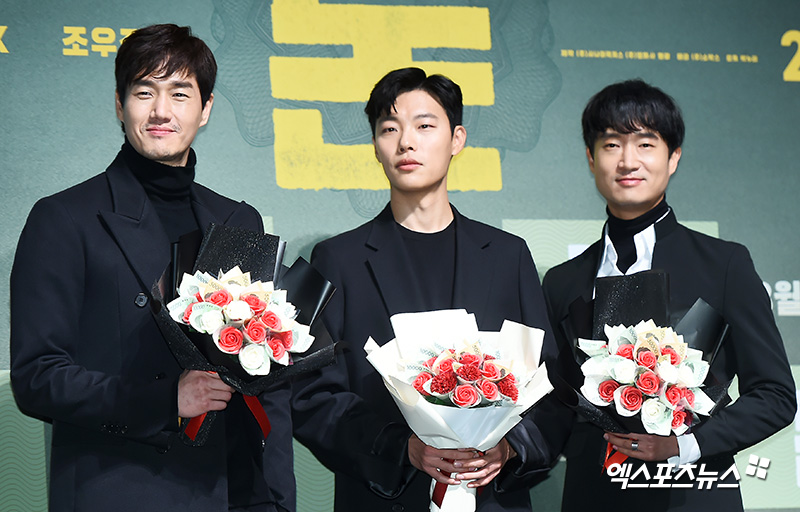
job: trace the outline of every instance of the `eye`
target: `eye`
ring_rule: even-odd
[[[152,95],[149,91],[143,90],[139,91],[137,91],[133,93],[134,96],[141,99],[145,99],[151,97]]]
[[[422,129],[433,128],[433,125],[429,124],[421,124],[420,127]]]
[[[395,132],[397,131],[395,127],[389,126],[387,126],[382,128],[381,133],[386,133]]]

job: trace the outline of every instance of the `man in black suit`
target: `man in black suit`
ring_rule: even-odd
[[[712,238],[681,226],[664,198],[669,179],[678,167],[685,128],[678,107],[667,94],[637,79],[608,86],[590,100],[583,114],[583,133],[589,166],[601,195],[606,199],[608,219],[601,239],[579,256],[550,270],[542,281],[551,322],[561,343],[575,344],[568,334],[574,324],[570,306],[577,301],[592,301],[596,278],[660,269],[669,275],[669,323],[674,326],[698,298],[705,301],[723,316],[730,328],[711,369],[722,383],[738,376],[740,398],[732,405],[716,412],[683,436],[662,436],[643,434],[613,435],[580,420],[576,423],[566,448],[567,470],[562,510],[624,510],[637,505],[652,510],[742,510],[739,487],[698,490],[698,481],[691,481],[692,488],[620,489],[621,483],[612,483],[599,464],[607,442],[624,455],[653,463],[696,464],[695,476],[702,465],[721,476],[732,466],[734,454],[767,438],[791,422],[796,409],[794,385],[783,344],[771,310],[770,302],[745,246]]]
[[[261,218],[252,206],[230,200],[194,182],[196,157],[191,145],[198,130],[207,123],[213,102],[216,63],[210,49],[186,27],[156,25],[139,29],[125,39],[116,56],[116,110],[127,140],[106,171],[80,184],[35,203],[20,238],[11,276],[11,383],[20,409],[53,423],[50,474],[49,510],[108,511],[264,511],[295,510],[288,384],[277,386],[260,397],[273,427],[265,441],[240,396],[213,374],[181,370],[159,331],[151,313],[150,289],[170,262],[170,246],[180,235],[218,223],[262,231]],[[224,411],[214,422],[205,446],[185,446],[179,438],[179,417],[191,418],[209,411]]]
[[[548,361],[556,356],[536,270],[524,240],[462,216],[448,201],[447,174],[450,162],[465,146],[466,131],[462,124],[462,100],[459,86],[441,75],[426,76],[422,69],[408,68],[392,71],[377,83],[365,108],[372,130],[375,153],[390,183],[390,203],[375,219],[353,230],[317,244],[311,261],[338,289],[323,313],[332,336],[348,345],[335,365],[295,384],[293,411],[295,434],[336,476],[335,510],[428,510],[431,479],[451,485],[467,479],[474,486],[486,486],[478,497],[477,510],[530,510],[528,478],[546,471],[560,451],[547,443],[556,443],[569,421],[555,415],[553,400],[548,398],[484,455],[470,450],[438,450],[424,444],[411,432],[375,370],[366,359],[363,347],[370,335],[381,345],[394,337],[389,318],[396,313],[461,308],[475,314],[481,330],[499,330],[504,318],[546,330],[543,355]]]

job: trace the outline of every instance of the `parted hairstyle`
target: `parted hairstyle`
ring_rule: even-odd
[[[638,78],[613,84],[606,87],[591,98],[583,111],[582,126],[584,143],[594,157],[594,144],[609,128],[621,134],[628,134],[644,129],[654,130],[666,142],[670,155],[682,145],[685,131],[681,112],[674,99],[658,88],[650,85]]]
[[[436,74],[428,76],[422,69],[410,67],[395,70],[388,73],[375,85],[371,93],[365,109],[374,136],[378,119],[390,113],[395,107],[397,97],[404,93],[416,90],[423,90],[442,106],[446,113],[449,121],[451,133],[454,133],[455,127],[462,124],[463,108],[461,88],[446,76]]]
[[[182,73],[188,76],[194,75],[199,87],[202,104],[206,104],[214,88],[217,70],[217,65],[212,52],[202,40],[192,35],[191,27],[182,27],[172,24],[159,24],[140,28],[125,38],[118,51],[115,61],[116,90],[123,106],[128,88],[136,81],[153,74],[159,77],[168,77],[176,73]]]

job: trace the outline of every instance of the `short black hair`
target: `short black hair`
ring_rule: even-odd
[[[670,155],[682,145],[685,132],[685,128],[681,112],[674,99],[658,88],[650,85],[638,78],[613,84],[606,87],[591,98],[583,111],[582,126],[584,143],[594,157],[594,144],[609,128],[619,133],[627,134],[643,129],[656,131],[667,144]]]
[[[138,29],[125,38],[118,51],[115,61],[115,70],[116,88],[121,104],[124,105],[127,90],[136,81],[153,74],[163,77],[168,77],[176,73],[184,73],[188,76],[193,75],[197,81],[203,106],[209,100],[215,84],[217,65],[212,52],[204,42],[192,34],[190,27],[182,27],[172,24],[157,24]]]
[[[365,109],[374,136],[378,119],[393,110],[398,96],[409,91],[422,90],[426,92],[443,107],[447,115],[450,125],[451,134],[454,133],[455,127],[462,124],[463,110],[462,92],[459,86],[447,77],[437,74],[428,76],[422,69],[411,67],[394,70],[388,73],[375,85],[371,93]]]

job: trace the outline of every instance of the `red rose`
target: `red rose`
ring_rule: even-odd
[[[643,401],[642,392],[634,386],[629,385],[622,388],[620,396],[620,402],[624,408],[630,411],[637,411],[641,408]]]
[[[641,349],[636,355],[636,361],[639,365],[644,366],[652,370],[655,368],[657,361],[657,357],[651,350]]]
[[[241,331],[234,327],[229,326],[222,329],[220,332],[217,344],[220,350],[226,353],[233,354],[238,354],[242,347],[244,337]]]
[[[282,342],[286,350],[291,350],[293,343],[293,331],[289,330],[275,333],[273,333],[273,336],[278,339]]]
[[[244,301],[249,305],[254,315],[260,315],[265,311],[267,303],[255,295],[249,294],[240,298]]]
[[[286,351],[285,347],[280,339],[273,337],[269,337],[266,341],[268,345],[272,350],[272,355],[275,360],[280,360],[284,355]]]
[[[233,299],[230,293],[224,289],[216,291],[207,296],[206,301],[217,305],[221,307],[226,305],[230,303]]]
[[[693,391],[687,388],[683,388],[683,396],[687,401],[690,407],[694,408],[694,401],[695,399]]]
[[[491,401],[495,401],[499,399],[499,390],[497,384],[491,381],[487,380],[481,380],[479,383],[479,388],[481,393],[487,400]]]
[[[636,385],[644,394],[652,396],[656,395],[658,391],[660,381],[657,375],[653,371],[649,370],[640,374],[635,383]]]
[[[516,402],[518,398],[519,393],[514,380],[513,374],[509,374],[508,376],[501,380],[497,383],[498,389],[501,394],[509,398],[514,402]]]
[[[621,385],[613,379],[602,381],[597,389],[602,400],[610,404],[613,400],[614,391]]]
[[[500,378],[500,372],[496,365],[492,363],[488,362],[484,362],[483,366],[481,370],[481,374],[484,378],[489,379],[496,380]]]
[[[441,361],[437,370],[438,370],[439,373],[445,373],[450,372],[452,371],[452,367],[455,360],[451,358],[448,358]]]
[[[182,319],[185,324],[189,324],[189,319],[191,315],[193,307],[196,303],[192,303],[187,306],[187,307],[184,312]]]
[[[248,322],[246,329],[246,333],[250,340],[255,343],[259,344],[263,343],[266,338],[267,334],[267,330],[266,326],[261,322],[257,320],[252,320]]]
[[[449,394],[457,386],[457,380],[454,372],[449,371],[440,373],[432,378],[430,388],[432,393],[439,395]]]
[[[471,385],[467,384],[465,385],[460,385],[455,387],[451,398],[454,404],[460,407],[470,407],[480,403],[480,396],[476,388]]]
[[[427,372],[421,372],[415,379],[412,385],[418,392],[425,396],[430,396],[430,394],[423,389],[424,383],[432,379],[432,375]]]
[[[487,354],[485,355],[484,356],[484,361],[487,361],[497,359],[494,356]]]
[[[203,302],[203,298],[200,294],[199,292],[200,291],[196,292],[194,296],[197,301],[199,302]]]
[[[478,355],[469,353],[463,353],[459,359],[458,362],[465,365],[474,365],[479,366],[481,362],[481,358]]]
[[[678,428],[685,423],[686,417],[686,412],[674,410],[673,413],[671,428],[674,429]]]
[[[682,390],[676,386],[669,386],[665,392],[665,397],[669,403],[673,405],[677,405],[677,404],[683,396]]]
[[[669,347],[665,347],[661,349],[661,355],[669,355],[670,360],[670,364],[674,365],[678,365],[680,362],[680,357],[674,349]]]
[[[431,358],[424,362],[423,361],[423,365],[425,368],[432,369],[433,365],[433,364],[437,358],[435,357],[431,357]]]
[[[631,344],[624,344],[619,346],[616,355],[624,357],[630,360],[633,360],[633,350],[634,346]]]
[[[466,381],[473,382],[481,378],[481,372],[477,365],[467,364],[459,367],[456,373],[461,378]]]
[[[281,329],[282,325],[281,321],[278,315],[272,311],[265,311],[260,318],[263,323],[270,329],[275,331],[279,331]]]

